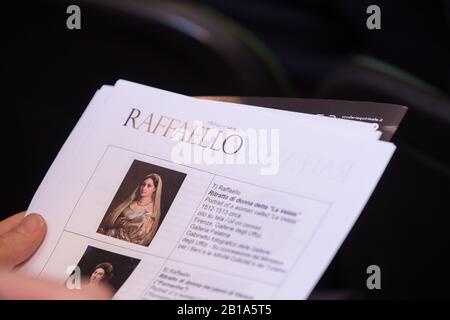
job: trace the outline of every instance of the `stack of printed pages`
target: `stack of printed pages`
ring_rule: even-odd
[[[27,212],[40,212],[48,223],[48,232],[41,249],[22,267],[27,273],[56,280],[74,290],[103,283],[113,288],[115,299],[306,299],[329,264],[363,209],[395,151],[395,146],[389,141],[407,110],[402,106],[364,102],[270,98],[211,97],[189,97],[119,79],[114,86],[104,86],[98,90],[57,156],[33,198]]]

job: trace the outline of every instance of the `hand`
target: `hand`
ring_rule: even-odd
[[[22,212],[0,222],[0,299],[107,299],[112,297],[111,292],[106,288],[99,286],[78,290],[70,290],[63,285],[42,280],[22,275],[12,271],[15,267],[24,262],[35,252],[42,242],[46,233],[46,225],[44,220],[39,214],[31,214],[25,217],[25,212]]]

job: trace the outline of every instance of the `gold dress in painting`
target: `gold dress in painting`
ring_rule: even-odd
[[[155,221],[155,217],[152,216],[152,212],[146,209],[141,210],[135,209],[134,210],[128,206],[122,212],[119,217],[119,219],[124,217],[126,222],[121,226],[118,226],[107,231],[107,235],[115,238],[127,241],[134,243],[144,245],[149,245],[144,242],[154,227]]]

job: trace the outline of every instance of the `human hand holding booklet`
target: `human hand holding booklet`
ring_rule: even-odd
[[[39,212],[45,217],[48,227],[47,236],[41,248],[23,267],[24,271],[57,281],[69,287],[91,286],[104,281],[114,290],[114,299],[306,299],[322,275],[364,207],[395,150],[393,143],[379,140],[383,125],[295,112],[189,97],[125,81],[120,79],[114,86],[104,86],[96,93],[47,173],[28,208],[28,212]],[[396,111],[395,126],[399,123],[407,108],[394,105],[347,102],[353,111],[360,107],[361,113],[383,121],[383,107]],[[298,111],[315,102],[299,99]],[[347,103],[329,100],[326,105]]]

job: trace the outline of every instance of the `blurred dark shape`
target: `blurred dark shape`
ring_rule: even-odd
[[[446,96],[414,77],[394,67],[372,58],[359,56],[347,65],[341,66],[327,77],[318,88],[318,95],[324,98],[359,100],[395,103],[408,106],[408,111],[394,138],[397,150],[386,171],[362,214],[317,288],[313,297],[321,298],[322,289],[335,288],[335,294],[349,293],[351,298],[448,298],[450,281],[445,276],[450,264],[445,252],[450,251],[450,242],[448,230],[450,226],[450,204],[447,200],[450,190],[450,154],[448,150],[450,143],[450,101]],[[382,290],[369,291],[365,286],[367,276],[365,268],[373,263],[381,267],[382,281]]]
[[[312,96],[318,83],[339,64],[347,64],[350,56],[356,53],[375,57],[415,75],[447,94],[450,93],[450,15],[450,2],[446,0],[438,0],[431,3],[423,0],[398,0],[394,1],[384,0],[373,1],[369,0],[338,0],[334,1],[322,0],[303,0],[299,1],[287,0],[251,0],[239,1],[217,0],[200,0],[199,2],[213,7],[237,21],[265,43],[274,53],[285,67],[298,93],[303,97]],[[370,30],[366,29],[367,6],[377,4],[381,10],[381,30]]]

